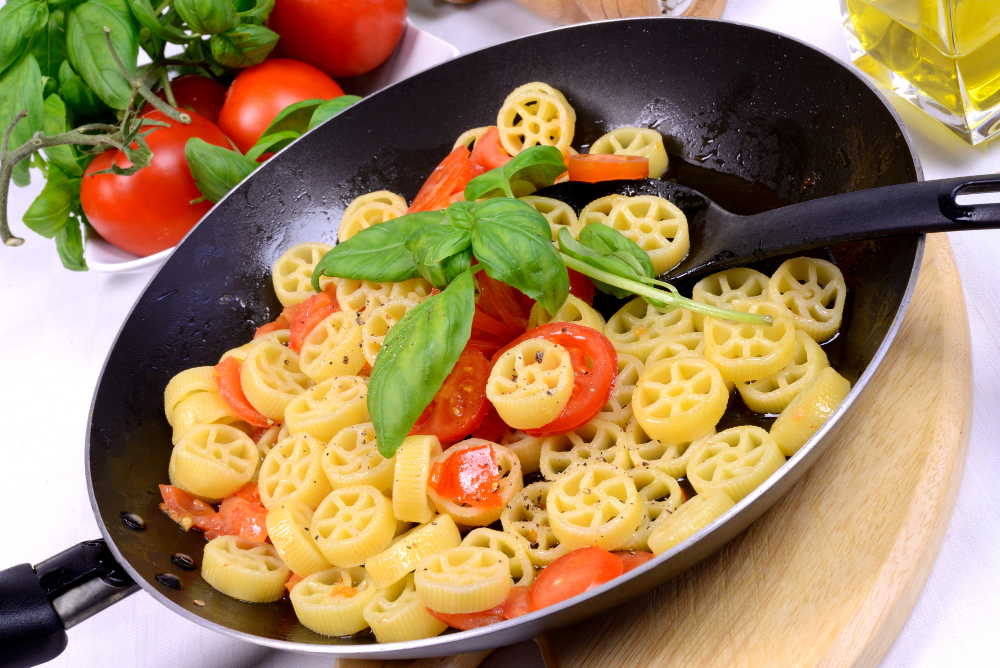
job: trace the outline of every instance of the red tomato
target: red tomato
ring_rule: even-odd
[[[451,196],[463,189],[471,178],[471,164],[468,149],[463,146],[459,146],[452,151],[433,171],[421,188],[406,213],[436,210],[448,206],[451,202]]]
[[[289,328],[290,324],[283,316],[279,316],[279,318],[272,322],[259,327],[255,330],[254,339],[259,338],[271,332]]]
[[[302,581],[303,578],[294,573],[292,573],[285,585],[285,587],[289,594],[290,594],[295,585]]]
[[[246,153],[257,141],[279,112],[289,105],[311,99],[329,100],[343,95],[342,89],[328,76],[318,69],[306,63],[285,59],[272,59],[255,66],[244,69],[233,81],[226,93],[225,100],[219,115],[219,128],[234,142],[241,152]]]
[[[132,254],[144,257],[175,246],[183,237],[212,207],[212,202],[190,203],[202,196],[193,179],[184,154],[187,139],[198,137],[211,144],[229,149],[231,145],[218,127],[200,115],[191,112],[191,124],[184,124],[171,120],[160,111],[152,111],[145,118],[169,123],[171,127],[158,127],[145,139],[154,155],[150,165],[131,176],[108,174],[94,175],[94,172],[110,168],[113,163],[125,168],[132,164],[120,151],[113,149],[97,155],[86,169],[81,185],[80,197],[83,210],[94,229],[108,242]]]
[[[517,337],[524,333],[534,301],[516,289],[500,281],[490,278],[484,270],[475,274],[479,287],[479,298],[474,315],[470,340],[468,346],[479,350],[488,356],[493,356],[495,352]]]
[[[185,516],[190,518],[194,527],[204,531],[218,527],[217,511],[208,504],[176,486],[160,484],[159,487],[164,503],[159,506],[171,519],[180,524]]]
[[[649,173],[648,158],[637,156],[600,154],[570,154],[567,161],[568,171],[570,181],[596,182],[622,179],[633,180],[648,178]]]
[[[633,550],[617,551],[612,553],[622,561],[623,565],[623,573],[627,573],[636,568],[655,558],[655,555],[649,552]]]
[[[439,613],[434,611],[429,608],[425,608],[429,614],[454,628],[462,630],[470,630],[486,626],[504,621],[503,605],[491,609],[472,613],[452,614]]]
[[[464,438],[481,424],[486,415],[488,402],[484,394],[491,364],[479,350],[466,348],[461,355],[432,401],[417,420],[410,434],[436,435],[443,444],[454,443]]]
[[[218,390],[225,403],[243,420],[256,427],[268,427],[273,425],[274,421],[269,419],[254,408],[247,399],[243,391],[240,378],[240,371],[241,363],[235,357],[227,357],[215,367],[215,374],[214,379]]]
[[[233,495],[224,499],[218,512],[219,526],[205,531],[205,536],[208,541],[222,535],[233,535],[257,542],[264,542],[268,536],[265,521],[268,510],[262,506],[258,495],[255,501],[248,500],[247,496],[253,497],[256,493],[257,483],[251,483]],[[252,490],[244,491],[251,486]]]
[[[531,613],[530,602],[530,588],[526,586],[520,585],[512,588],[502,606],[504,619],[511,619]]]
[[[529,594],[529,605],[532,612],[560,602],[601,585],[621,575],[623,571],[622,561],[614,555],[597,547],[585,547],[570,552],[557,559],[541,571],[532,584]]]
[[[523,341],[532,338],[542,338],[561,345],[569,352],[574,369],[574,385],[570,399],[556,419],[540,428],[522,430],[530,436],[549,436],[572,431],[592,419],[606,403],[614,389],[618,369],[617,354],[611,342],[599,332],[591,328],[571,323],[556,322],[547,324],[528,331],[497,352],[492,359],[493,365],[505,351]]]
[[[499,489],[500,477],[496,460],[492,446],[488,443],[480,445],[453,451],[443,462],[434,463],[430,477],[429,486],[442,496],[458,503],[480,508],[498,508],[504,504]]]
[[[592,307],[595,293],[595,286],[589,277],[575,270],[568,268],[569,280],[569,292]]]
[[[277,0],[266,24],[281,36],[275,50],[276,55],[304,61],[319,68],[332,77],[351,77],[370,71],[387,59],[394,49],[405,28],[407,5],[406,0]]]
[[[320,322],[333,313],[340,311],[339,304],[326,293],[321,292],[298,305],[293,317],[289,318],[290,324],[290,335],[288,347],[296,352],[300,352],[302,345],[309,334]]]
[[[218,124],[219,116],[226,94],[226,86],[209,77],[191,74],[178,77],[170,81],[172,91],[178,108],[195,112],[214,123]],[[161,99],[167,101],[165,91],[161,90],[156,95]],[[144,110],[153,108],[147,104]]]
[[[510,428],[499,415],[492,403],[487,400],[487,413],[482,423],[470,435],[471,438],[478,438],[499,444],[505,434]]]
[[[502,166],[512,159],[502,145],[497,127],[491,126],[487,132],[475,142],[471,155],[471,160],[477,175]]]

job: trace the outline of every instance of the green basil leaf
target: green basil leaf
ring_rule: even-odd
[[[655,277],[653,266],[647,254],[633,241],[614,229],[602,224],[592,224],[585,227],[579,234],[579,243],[603,255],[619,255],[622,260],[628,262],[631,258],[634,262],[633,267],[638,266],[635,271],[635,276]]]
[[[185,157],[192,175],[200,192],[210,201],[217,202],[259,166],[254,160],[247,158],[235,151],[210,144],[199,138],[190,138],[185,145]]]
[[[196,35],[190,35],[178,27],[161,23],[159,17],[150,0],[128,0],[128,4],[133,14],[140,24],[153,36],[167,42],[182,44],[195,39]]]
[[[68,223],[72,206],[72,191],[67,175],[51,163],[48,168],[48,179],[42,191],[29,207],[23,217],[24,224],[30,229],[38,234],[47,238],[52,238]]]
[[[472,201],[494,197],[515,197],[511,185],[515,181],[522,181],[537,189],[552,185],[557,177],[567,170],[561,151],[552,146],[534,146],[520,152],[504,165],[472,179],[465,188],[465,200]]]
[[[268,18],[274,7],[274,0],[238,0],[234,4],[239,16],[246,22],[259,25],[264,23]]]
[[[37,0],[9,0],[0,10],[0,72],[8,68],[25,53],[33,37],[46,26],[49,18],[49,12],[45,3]]]
[[[328,119],[338,114],[350,106],[361,100],[360,97],[353,95],[344,95],[324,102],[315,110],[307,129],[311,129]]]
[[[64,267],[73,271],[86,271],[87,267],[84,257],[80,219],[70,218],[55,236],[57,252]]]
[[[63,27],[64,21],[64,10],[54,9],[49,12],[47,21],[43,29],[37,32],[32,39],[29,48],[39,65],[42,76],[56,81],[52,82],[57,86],[58,72],[61,64],[67,57],[65,34]]]
[[[448,223],[457,230],[471,231],[475,223],[474,212],[477,206],[477,202],[463,201],[451,203],[444,211]]]
[[[448,285],[450,281],[469,268],[471,261],[471,234],[467,231],[454,229],[451,225],[438,224],[421,227],[406,240],[406,247],[411,253],[421,275],[439,289]]]
[[[220,33],[237,27],[240,23],[240,18],[230,0],[174,0],[173,6],[184,21],[195,33],[210,34]]]
[[[45,100],[43,106],[43,128],[45,136],[52,136],[64,133],[68,130],[67,125],[67,113],[65,103],[58,95],[49,95]],[[74,146],[70,145],[62,145],[44,148],[44,153],[49,162],[68,174],[79,178],[83,173],[83,168],[78,160],[78,155]]]
[[[229,31],[212,35],[210,42],[210,47],[212,55],[217,62],[224,67],[233,68],[244,68],[260,64],[276,45],[279,37],[276,33],[265,27],[247,23],[243,23]]]
[[[99,115],[108,108],[90,87],[76,74],[68,61],[63,61],[59,68],[60,95],[67,105],[75,114],[86,117],[93,117]]]
[[[131,75],[135,75],[139,44],[139,25],[129,8],[126,0],[89,0],[69,10],[66,21],[67,57],[73,68],[104,103],[114,109],[125,109],[130,100],[132,89],[113,58],[106,42],[104,27],[110,27],[110,38],[117,54],[128,69]]]
[[[320,261],[315,268],[312,279],[313,288],[319,293],[319,278],[324,275],[359,280],[399,282],[420,276],[412,255],[405,245],[407,239],[419,229],[425,226],[441,224],[445,216],[439,211],[433,211],[410,214],[369,227],[331,249]]]
[[[367,402],[375,429],[379,451],[385,457],[392,457],[399,448],[421,414],[430,403],[455,365],[470,336],[474,310],[474,283],[470,272],[463,272],[443,292],[428,299],[410,311],[388,332],[371,373]]]
[[[266,136],[262,136],[254,146],[246,153],[246,157],[255,161],[265,154],[279,151],[301,136],[300,133],[293,131],[286,131]]]
[[[636,272],[634,267],[619,257],[603,255],[585,246],[572,237],[571,233],[565,228],[560,228],[558,235],[558,239],[562,252],[569,256],[593,267],[621,277],[634,278]],[[633,296],[631,292],[607,284],[592,278],[596,287],[602,291],[619,298],[626,298]]]
[[[551,232],[545,217],[525,203],[508,199],[495,199],[480,203],[475,212],[476,223],[472,233],[472,247],[474,256],[484,265],[489,276],[517,288],[540,303],[550,313],[554,313],[565,303],[569,287],[567,269],[551,241]]]
[[[26,53],[0,75],[0,133],[4,132],[23,109],[28,111],[27,117],[21,119],[11,132],[8,146],[10,150],[16,149],[29,140],[34,133],[43,130],[43,106],[41,77],[37,62],[32,54]],[[14,166],[13,179],[16,185],[23,187],[30,183],[29,160],[23,160]]]
[[[312,99],[292,104],[282,109],[261,135],[261,138],[274,134],[291,131],[301,134],[305,133],[309,128],[309,122],[317,108],[323,104],[325,100],[317,99]]]

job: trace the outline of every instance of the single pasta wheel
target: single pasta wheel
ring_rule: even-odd
[[[214,424],[224,424],[232,426],[244,431],[249,430],[249,425],[240,419],[226,403],[214,388],[210,391],[193,393],[178,403],[174,409],[173,420],[172,443],[176,445],[185,434],[196,426]]]
[[[517,456],[521,466],[522,476],[539,471],[541,447],[548,438],[565,439],[565,435],[559,435],[551,437],[538,437],[530,436],[521,431],[512,431],[508,430],[501,440],[501,444]]]
[[[366,360],[362,350],[362,320],[359,313],[352,311],[338,311],[328,316],[314,327],[303,343],[299,359],[301,369],[313,382],[319,383],[335,376],[352,376],[357,374],[365,364]]]
[[[622,444],[628,451],[633,468],[637,469],[652,468],[662,471],[675,479],[685,475],[691,444],[702,437],[716,434],[714,427],[702,436],[695,440],[678,443],[664,442],[649,436],[634,417],[625,428]]]
[[[632,418],[633,414],[631,403],[635,387],[644,370],[644,364],[634,356],[625,354],[618,354],[618,373],[612,394],[607,403],[595,416],[594,420],[601,420],[614,423],[623,429]]]
[[[244,432],[227,425],[199,425],[188,431],[173,448],[168,467],[168,473],[171,484],[206,500],[216,500],[231,495],[249,482],[256,468],[258,457],[256,445]]]
[[[491,371],[485,392],[502,419],[510,426],[519,429],[538,428],[554,420],[560,413],[572,394],[574,372],[569,353],[564,347],[541,338],[526,340],[506,351],[498,360]]]
[[[669,337],[693,331],[694,326],[691,312],[686,309],[672,309],[665,311],[648,303],[641,298],[635,298],[627,303],[609,319],[604,331],[605,336],[611,341],[618,353],[631,355],[645,363],[648,356],[657,346]]]
[[[578,236],[580,230],[588,225],[596,223],[605,223],[615,205],[620,201],[627,199],[624,195],[612,194],[593,201],[586,205],[581,211],[578,218],[578,228],[577,233],[573,236]]]
[[[643,518],[644,506],[633,481],[623,469],[608,463],[597,462],[575,467],[553,482],[547,498],[550,525],[557,538],[570,550],[590,546],[596,546],[606,550],[614,550],[624,544],[639,526]]]
[[[543,82],[530,82],[517,88],[512,92],[539,92],[556,97],[566,105],[571,114],[574,123],[576,119],[576,114],[574,110],[563,93],[550,85]],[[577,152],[571,146],[568,150],[573,153]]]
[[[338,238],[340,242],[346,241],[356,234],[374,225],[397,218],[405,214],[407,209],[406,201],[400,196],[388,191],[383,190],[362,195],[353,200],[342,216],[338,230]]]
[[[422,523],[428,522],[435,515],[427,494],[432,463],[442,450],[437,436],[419,435],[406,437],[394,456],[396,461],[392,491],[393,514],[400,520]]]
[[[453,150],[458,148],[459,146],[463,146],[471,151],[477,141],[488,132],[491,126],[484,126],[465,131],[458,137],[453,146]]]
[[[653,530],[648,539],[648,547],[657,556],[679,544],[713,522],[736,504],[731,497],[720,489],[709,493],[696,495],[686,502],[675,512],[669,515]]]
[[[393,514],[391,501],[375,488],[367,485],[336,488],[322,501],[313,516],[310,531],[319,550],[328,562],[339,567],[352,567],[364,564],[367,559],[387,548],[395,535],[397,521]]]
[[[285,593],[284,587],[290,575],[290,571],[282,561],[276,549],[267,543],[260,543],[234,536],[225,535],[215,538],[205,546],[201,571],[201,575],[213,588],[235,599],[256,603],[276,601]]]
[[[761,379],[779,371],[788,365],[794,356],[796,344],[795,329],[791,320],[779,305],[767,301],[753,300],[734,300],[730,305],[734,310],[772,316],[771,325],[757,325],[713,318],[705,318],[705,358],[714,365],[725,380],[739,383]]]
[[[774,439],[764,430],[755,426],[745,425],[732,428],[704,438],[692,445],[686,471],[687,479],[699,494],[719,489],[723,490],[736,502],[742,500],[782,466],[786,460]]]
[[[322,441],[328,441],[344,428],[361,423],[369,418],[367,406],[367,379],[360,376],[344,375],[333,377],[318,384],[290,403],[285,411],[285,420],[291,434],[307,433]]]
[[[682,211],[666,199],[655,196],[636,196],[617,201],[603,224],[615,229],[639,245],[648,255],[656,275],[662,274],[677,265],[687,254],[690,248],[690,241],[687,219]]]
[[[415,570],[420,562],[432,554],[460,545],[461,537],[458,529],[453,520],[447,515],[439,515],[426,524],[421,524],[393,540],[389,547],[366,560],[365,565],[375,584],[380,588],[384,588]]]
[[[830,367],[820,371],[814,384],[797,395],[779,415],[771,427],[770,434],[786,456],[793,456],[832,415],[849,394],[851,387],[850,382]]]
[[[414,577],[411,573],[379,590],[363,611],[365,621],[369,624],[378,642],[385,643],[408,641],[437,636],[449,626],[430,614],[417,595],[414,584]]]
[[[658,179],[663,175],[668,165],[668,157],[664,146],[662,134],[649,128],[623,127],[604,135],[591,145],[589,153],[594,154],[606,154],[639,156],[649,158],[649,178]]]
[[[631,468],[627,451],[618,444],[623,435],[622,430],[617,424],[594,419],[566,435],[566,440],[550,438],[543,443],[540,458],[540,470],[544,478],[551,481],[557,480],[563,473],[580,464],[589,464],[595,462],[604,462],[611,463],[623,469]]]
[[[645,370],[635,389],[632,404],[636,419],[646,433],[657,440],[670,443],[681,443],[701,437],[717,424],[725,412],[728,402],[728,394],[719,371],[709,362],[701,358],[685,357],[661,362]]]
[[[419,304],[416,300],[404,297],[397,297],[390,299],[366,314],[362,331],[362,350],[364,357],[368,364],[374,367],[377,355],[389,330],[408,312]]]
[[[330,568],[331,564],[322,554],[310,533],[310,525],[313,520],[313,511],[302,503],[293,499],[287,499],[267,513],[265,523],[269,538],[284,562],[297,576],[306,577],[315,572]]]
[[[468,527],[489,525],[499,520],[504,506],[508,502],[524,487],[520,463],[516,455],[507,448],[482,439],[473,438],[455,444],[436,456],[431,464],[444,463],[453,453],[473,447],[479,447],[485,444],[490,444],[499,470],[500,480],[498,491],[503,503],[495,508],[473,506],[459,503],[438,494],[432,487],[428,486],[427,494],[439,512],[451,516],[458,524]]]
[[[648,551],[648,539],[653,530],[684,503],[685,495],[676,479],[655,468],[639,468],[628,471],[644,504],[643,518],[639,526],[625,544],[619,549]]]
[[[501,523],[504,531],[515,536],[526,550],[534,566],[544,567],[570,550],[559,541],[549,525],[547,506],[547,496],[554,482],[543,481],[528,485],[507,504],[501,516]]]
[[[762,413],[780,413],[792,400],[795,396],[815,382],[821,370],[830,366],[826,353],[809,335],[801,331],[796,331],[796,348],[791,362],[784,369],[762,379],[738,385],[738,389],[746,405],[752,410]]]
[[[800,257],[785,261],[771,277],[767,294],[769,300],[783,306],[791,317],[796,328],[807,333],[815,340],[821,343],[831,338],[838,330],[842,322],[847,289],[843,275],[837,266],[827,261],[814,258]]]
[[[603,333],[606,324],[603,316],[592,307],[588,305],[584,301],[573,295],[568,295],[567,299],[555,314],[550,317],[547,311],[537,302],[533,305],[529,316],[528,329],[532,329],[541,325],[553,322],[567,322],[587,326]]]
[[[562,201],[550,198],[531,195],[519,198],[521,201],[531,206],[545,217],[551,229],[553,242],[557,242],[559,228],[565,227],[571,232],[574,238],[578,236],[580,228],[578,217],[572,207]]]
[[[364,617],[364,609],[379,591],[370,581],[364,568],[344,568],[334,567],[311,574],[295,585],[290,592],[290,599],[298,621],[311,630],[326,636],[349,636],[368,628],[369,624]]]
[[[285,307],[300,303],[316,294],[311,282],[315,267],[325,254],[333,247],[324,243],[306,242],[293,246],[280,256],[272,268],[273,287],[280,303]],[[321,277],[320,284],[321,288],[335,279],[328,277]]]
[[[203,366],[187,369],[175,375],[168,384],[164,393],[164,407],[168,424],[173,425],[173,413],[177,405],[185,399],[196,393],[217,391],[214,379],[214,367],[208,366]]]
[[[507,557],[511,576],[514,586],[530,586],[534,578],[534,566],[523,544],[512,534],[487,528],[477,528],[468,533],[462,541],[462,546],[484,548],[501,552]]]
[[[241,363],[245,360],[249,352],[258,344],[267,341],[275,342],[287,347],[290,339],[290,329],[282,329],[269,332],[243,345],[228,351],[219,358],[220,363],[228,357],[233,357]]]
[[[360,312],[365,312],[373,309],[393,298],[400,297],[406,297],[421,302],[430,297],[434,289],[433,285],[421,277],[399,282],[385,282],[381,283],[351,279],[343,279],[338,283],[337,292],[338,302],[342,309]]]
[[[481,547],[459,546],[430,556],[421,561],[414,574],[414,583],[418,597],[425,606],[436,612],[447,614],[466,614],[490,609],[503,603],[512,586],[508,557],[499,551]]]
[[[575,118],[571,106],[562,98],[536,90],[515,90],[506,98],[498,114],[497,123],[501,142],[506,151],[513,156],[525,148],[537,145],[554,146],[565,153],[573,141]]]
[[[271,341],[262,341],[250,350],[240,369],[241,386],[247,399],[255,409],[267,417],[276,420],[283,420],[285,410],[292,400],[306,392],[310,379],[300,369],[298,355],[279,343]]]
[[[258,479],[258,487],[262,504],[270,510],[285,500],[298,500],[311,509],[315,509],[332,489],[323,471],[320,459],[324,445],[310,434],[299,433],[279,441],[270,451],[261,464]]]
[[[698,281],[692,289],[692,299],[698,302],[721,307],[728,307],[731,302],[736,299],[767,299],[769,280],[767,276],[758,271],[748,268],[742,267],[729,269],[713,274]],[[704,328],[704,314],[698,313],[693,313],[696,328],[701,332]]]
[[[395,467],[395,456],[387,459],[378,452],[374,425],[370,422],[346,427],[341,430],[331,439],[323,453],[321,460],[324,471],[333,489],[358,485],[370,485],[387,495],[391,494]]]

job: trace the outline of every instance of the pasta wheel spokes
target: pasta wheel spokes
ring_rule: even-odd
[[[710,318],[705,318],[705,358],[716,366],[724,379],[735,382],[753,381],[771,375],[788,365],[794,355],[796,343],[794,324],[779,305],[766,301],[737,299],[729,305],[738,311],[772,316],[771,324],[753,324]]]
[[[698,281],[692,289],[692,299],[699,302],[720,307],[727,307],[734,299],[768,299],[769,278],[760,272],[749,268],[732,268],[713,274]],[[693,313],[697,330],[703,330],[704,314]]]
[[[487,528],[478,528],[468,533],[462,542],[463,546],[486,548],[501,552],[507,556],[511,575],[515,586],[530,586],[534,578],[534,566],[525,548],[512,534]]]
[[[574,119],[570,111],[571,107],[562,98],[537,90],[524,90],[518,89],[511,93],[504,102],[498,114],[497,123],[501,141],[506,151],[511,155],[515,155],[522,150],[537,145],[554,146],[562,151],[567,151],[572,142],[574,131]]]
[[[371,486],[361,485],[333,490],[319,506],[313,516],[310,531],[324,557],[333,565],[343,567],[359,566],[372,556],[385,549],[393,539],[397,524],[390,501],[378,490]]]
[[[335,376],[352,376],[357,374],[365,364],[365,357],[362,351],[362,320],[359,313],[352,311],[339,311],[329,315],[314,327],[302,345],[299,361],[302,369],[314,383],[319,383]]]
[[[365,377],[351,375],[341,375],[324,380],[290,403],[285,412],[285,419],[291,434],[307,433],[324,442],[333,438],[340,430],[368,419],[367,399],[368,385]]]
[[[557,417],[572,394],[574,373],[571,359],[567,350],[558,344],[539,338],[524,340],[503,354],[492,369],[487,383],[486,394],[503,420],[512,427],[519,429],[529,429],[543,426]]]
[[[661,441],[681,443],[701,437],[716,425],[724,413],[728,402],[728,394],[718,370],[706,360],[692,357],[682,357],[660,362],[647,368],[639,382],[633,395],[633,409],[637,420],[649,435]]]
[[[792,317],[795,327],[807,333],[818,342],[826,341],[836,333],[842,321],[847,289],[843,275],[837,266],[827,261],[814,258],[801,257],[786,261],[775,272],[770,281],[768,292],[768,299],[783,306]]]
[[[648,303],[641,298],[635,298],[627,303],[608,320],[604,333],[618,352],[634,356],[644,363],[651,352],[668,337],[694,331],[694,325],[691,312],[686,309],[677,309],[663,310]]]
[[[685,214],[676,206],[664,198],[653,196],[638,196],[621,200],[615,203],[604,224],[618,231],[633,241],[649,255],[655,274],[660,275],[677,265],[687,254],[690,248],[690,240],[687,220]]]
[[[366,315],[362,329],[362,348],[365,360],[374,367],[377,355],[389,330],[408,312],[419,304],[416,300],[404,297],[395,297],[385,302]]]
[[[248,400],[254,408],[267,417],[276,420],[283,420],[285,408],[298,396],[306,392],[309,382],[308,376],[300,370],[299,356],[280,343],[272,341],[264,341],[252,347],[240,368],[241,386]]]
[[[504,531],[516,536],[526,549],[533,564],[540,567],[544,567],[569,550],[562,544],[550,528],[546,501],[553,482],[544,481],[525,486],[506,506],[501,516],[501,521]]]
[[[630,465],[627,452],[618,444],[623,435],[622,429],[616,424],[599,420],[592,420],[576,430],[565,435],[567,439],[547,439],[543,442],[540,459],[540,470],[545,480],[555,480],[566,471],[576,465],[598,461],[612,463],[620,468],[627,469]]]
[[[168,467],[168,472],[171,484],[191,493],[209,500],[221,499],[237,491],[250,480],[256,470],[258,455],[257,447],[248,436],[233,426],[212,424],[197,426],[186,432],[173,449]]]
[[[752,410],[762,413],[780,413],[792,400],[800,392],[814,383],[821,371],[830,365],[824,350],[806,332],[796,331],[796,348],[791,362],[783,369],[762,379],[738,385],[738,389],[746,405]]]
[[[329,244],[308,242],[295,245],[282,254],[272,267],[272,281],[277,296],[282,306],[289,306],[300,303],[316,294],[312,286],[311,281],[315,267],[325,254],[333,248]],[[320,282],[321,288],[335,279],[330,277],[321,277]]]
[[[633,418],[625,428],[623,443],[629,454],[634,469],[653,468],[661,470],[671,477],[676,478],[684,476],[692,442],[688,441],[678,443],[660,441],[647,434],[637,419]],[[716,430],[712,429],[706,436],[714,434]]]
[[[643,505],[634,483],[624,470],[609,463],[593,463],[586,466],[576,466],[553,483],[547,498],[550,526],[560,541],[571,550],[592,545],[607,550],[613,550],[624,544],[638,527],[643,517]]]
[[[563,227],[568,228],[575,239],[577,237],[581,228],[576,214],[572,207],[559,200],[537,196],[526,196],[519,199],[529,205],[544,216],[548,222],[552,233],[552,241],[557,242],[559,229]]]
[[[309,434],[300,433],[279,441],[270,451],[261,464],[258,483],[262,504],[270,510],[275,507],[284,499],[295,499],[314,510],[331,490],[328,480],[323,473],[320,458],[323,448],[322,443]]]
[[[370,485],[387,494],[392,492],[395,457],[387,459],[378,451],[374,427],[372,422],[344,427],[332,438],[326,447],[321,458],[322,467],[333,489],[357,485]]]
[[[693,445],[686,471],[688,480],[698,493],[722,489],[737,503],[744,498],[784,464],[785,458],[774,439],[765,431],[758,427],[746,425],[729,429],[704,439]]]
[[[659,469],[651,468],[630,469],[629,474],[635,484],[644,505],[644,512],[642,521],[632,536],[620,549],[626,549],[648,551],[648,537],[656,527],[683,504],[685,495],[679,484],[675,479]]]

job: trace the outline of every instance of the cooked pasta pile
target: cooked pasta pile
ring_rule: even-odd
[[[769,325],[740,323],[631,299],[607,320],[584,299],[572,294],[554,315],[535,304],[526,323],[529,331],[556,323],[556,332],[594,331],[614,349],[617,368],[607,401],[590,420],[563,433],[546,432],[581,388],[572,349],[558,338],[517,337],[492,358],[484,391],[502,426],[492,440],[473,437],[449,444],[430,434],[410,435],[390,459],[380,454],[367,403],[369,374],[392,327],[435,292],[422,277],[394,284],[323,277],[317,294],[311,284],[315,266],[331,246],[309,242],[290,247],[272,266],[277,299],[295,315],[262,328],[254,340],[224,354],[218,366],[184,370],[166,386],[165,408],[175,444],[167,468],[174,495],[194,495],[188,506],[165,505],[175,520],[207,530],[202,577],[220,592],[247,602],[277,601],[287,592],[300,622],[320,635],[347,636],[369,628],[381,643],[418,639],[527,613],[537,607],[528,592],[544,568],[573,551],[586,548],[661,555],[713,522],[757,488],[808,442],[847,396],[851,384],[831,368],[822,346],[841,326],[846,294],[844,278],[834,263],[806,257],[785,261],[771,277],[749,268],[728,269],[698,281],[691,297],[698,302],[771,317]],[[577,237],[588,225],[605,225],[620,232],[646,251],[657,275],[678,264],[690,250],[684,212],[658,196],[603,196],[578,212],[558,200],[526,194],[520,199],[542,214],[551,226],[554,243],[561,228]],[[532,82],[513,91],[498,114],[496,132],[508,156],[539,143],[570,152],[576,114],[564,95],[546,84]],[[644,128],[620,128],[594,142],[590,152],[645,157],[652,179],[663,175],[668,162],[660,133]],[[358,198],[347,208],[339,229],[340,241],[408,212],[405,199],[381,190]],[[748,425],[715,431],[735,391],[752,411],[778,415],[770,430]],[[239,502],[260,510],[267,540],[251,540],[232,517]],[[494,129],[479,127],[460,136],[455,147],[473,148]]]

